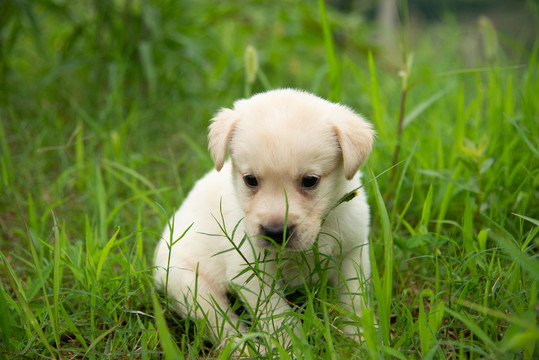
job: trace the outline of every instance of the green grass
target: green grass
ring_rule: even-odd
[[[0,358],[169,358],[228,357],[232,348],[221,349],[211,344],[203,321],[188,321],[175,315],[162,295],[154,290],[152,280],[152,252],[164,225],[197,178],[213,166],[206,148],[206,126],[216,110],[247,94],[278,87],[299,87],[354,107],[373,122],[378,134],[372,155],[363,169],[372,212],[372,250],[373,274],[369,306],[358,320],[366,341],[357,346],[334,325],[342,312],[331,289],[307,289],[299,298],[302,337],[293,339],[292,353],[276,348],[280,358],[389,358],[530,359],[538,357],[539,328],[537,324],[539,201],[539,81],[538,66],[539,44],[533,36],[510,36],[495,28],[487,17],[473,23],[460,22],[451,14],[414,32],[407,18],[396,58],[383,52],[374,44],[375,27],[358,14],[342,14],[322,2],[223,2],[140,1],[26,2],[7,0],[0,7]],[[527,1],[526,8],[537,33],[538,5]],[[464,51],[463,44],[471,41],[476,45]]]

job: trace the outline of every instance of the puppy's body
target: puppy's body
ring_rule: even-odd
[[[330,258],[333,267],[327,276],[331,283],[339,289],[341,306],[351,312],[360,313],[365,279],[370,277],[368,246],[369,210],[363,190],[359,189],[352,200],[337,205],[342,196],[360,187],[358,168],[370,152],[373,134],[369,124],[349,109],[306,93],[293,90],[276,90],[236,102],[233,109],[223,109],[215,117],[210,128],[210,147],[216,168],[198,181],[171,221],[172,235],[168,225],[156,250],[156,284],[167,288],[168,295],[174,299],[177,310],[183,315],[208,319],[216,339],[223,339],[246,330],[235,314],[231,312],[227,292],[236,291],[248,310],[260,316],[259,330],[270,333],[275,332],[286,342],[286,335],[279,335],[284,318],[278,315],[289,312],[290,306],[279,294],[280,285],[296,285],[309,278],[314,264],[313,250],[315,242],[322,259]],[[228,148],[232,160],[225,163],[225,153]],[[308,263],[297,262],[299,252]]]

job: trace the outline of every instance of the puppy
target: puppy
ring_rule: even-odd
[[[371,151],[374,131],[367,121],[347,107],[327,101],[306,92],[290,89],[281,89],[258,94],[250,98],[236,101],[231,109],[221,109],[212,120],[209,130],[209,148],[216,168],[198,181],[165,229],[155,253],[155,282],[173,299],[176,310],[183,316],[207,320],[215,341],[222,342],[232,337],[239,338],[247,332],[247,327],[231,309],[228,293],[235,293],[255,320],[259,332],[275,336],[284,343],[288,342],[290,330],[296,328],[292,317],[285,317],[293,308],[281,294],[283,286],[299,285],[309,278],[316,262],[322,259],[333,267],[327,270],[327,281],[339,291],[340,307],[347,312],[347,316],[360,315],[366,280],[371,276],[368,247],[369,211],[358,170]],[[349,325],[345,330],[358,336],[357,327]],[[346,194],[357,195],[348,201],[341,201]],[[230,160],[224,161],[228,149]]]

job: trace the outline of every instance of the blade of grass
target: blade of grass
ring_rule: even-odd
[[[535,226],[539,227],[539,220],[522,215],[515,213],[512,214],[523,219],[535,225]]]
[[[419,225],[419,230],[418,232],[423,235],[428,233],[429,231],[428,229],[430,221],[433,196],[433,188],[432,184],[431,184],[427,193],[424,204],[423,204],[421,217]]]
[[[504,115],[511,123],[513,125],[524,142],[528,147],[532,154],[534,154],[536,158],[539,158],[539,151],[537,148],[526,135],[524,131],[520,125],[511,117],[504,113]]]
[[[368,56],[368,62],[370,75],[371,85],[371,103],[373,107],[373,111],[374,115],[373,120],[376,126],[376,130],[380,133],[380,138],[388,139],[388,135],[386,132],[385,127],[382,121],[383,116],[382,113],[382,105],[380,99],[379,87],[378,83],[378,79],[374,62],[373,56],[371,51],[369,51]]]
[[[89,216],[85,216],[85,235],[86,255],[84,259],[85,262],[84,267],[84,279],[85,279],[90,292],[93,291],[95,287],[94,283],[91,279],[95,279],[96,263],[96,254],[98,245],[95,240],[95,232],[90,224]],[[89,293],[90,313],[90,339],[92,342],[95,338],[96,330],[95,316],[96,304],[96,297]]]
[[[252,92],[252,87],[257,78],[257,74],[259,65],[258,58],[258,53],[255,47],[251,45],[248,45],[245,50],[244,55],[245,79],[244,93],[244,97],[247,98],[251,96]]]
[[[95,338],[87,349],[85,355],[86,356],[88,356],[89,352],[100,342],[110,334],[112,333],[118,328],[123,325],[123,321],[121,321],[102,333],[97,337]]]
[[[393,239],[391,231],[391,227],[389,218],[376,178],[371,169],[371,177],[373,178],[372,185],[374,191],[376,203],[382,225],[382,233],[384,248],[384,267],[383,284],[378,284],[375,289],[380,311],[379,316],[379,324],[382,334],[384,345],[390,346],[390,320],[393,282],[393,265],[394,261],[393,250]]]
[[[62,280],[62,266],[61,249],[63,248],[62,239],[65,238],[65,233],[60,233],[59,227],[54,213],[52,213],[53,221],[54,240],[53,267],[53,307],[54,317],[51,319],[54,323],[53,328],[55,331],[55,339],[57,342],[57,347],[60,347],[60,334],[57,333],[59,326],[58,322],[60,318],[60,313],[59,309],[60,305],[60,287]]]
[[[52,347],[49,343],[47,337],[43,332],[42,327],[37,318],[33,312],[30,305],[27,301],[20,281],[15,274],[15,272],[8,262],[6,258],[1,254],[0,254],[9,279],[12,283],[12,287],[18,299],[18,303],[22,309],[24,313],[27,322],[34,331],[37,336],[41,342],[45,347],[50,354],[53,359],[56,359],[55,353]]]
[[[435,230],[435,234],[440,234],[442,230],[443,221],[446,217],[447,212],[450,206],[452,197],[453,197],[453,192],[461,173],[463,166],[461,162],[458,162],[454,170],[450,180],[447,181],[447,186],[439,208]]]
[[[381,349],[382,351],[393,358],[399,359],[402,360],[407,360],[408,358],[400,352],[397,350],[391,347],[387,346],[382,346]]]
[[[368,350],[371,359],[378,359],[379,349],[378,342],[376,334],[375,321],[374,317],[373,312],[369,307],[365,307],[362,311],[360,320],[362,327],[364,340]],[[379,280],[377,268],[376,269],[377,282],[379,285]],[[374,261],[374,266],[376,266]]]
[[[140,62],[141,62],[145,78],[147,82],[150,95],[154,96],[157,85],[157,74],[155,64],[153,57],[153,47],[150,41],[143,40],[139,42],[138,47]]]
[[[463,69],[459,69],[436,73],[420,78],[410,83],[409,88],[413,87],[428,80],[436,78],[451,77],[458,75],[471,75],[485,73],[489,73],[495,71],[515,71],[523,68],[526,65],[511,65],[513,66],[495,67],[484,67]]]
[[[151,201],[149,197],[151,195],[157,195],[170,190],[174,187],[164,187],[166,188],[155,189],[157,190],[140,191],[134,190],[135,194],[131,197],[125,199],[120,203],[112,210],[109,213],[106,221],[110,223],[116,214],[123,208],[128,204],[140,199],[144,200],[146,203],[151,204],[153,209],[159,209],[155,202]],[[120,174],[113,173],[115,176]]]
[[[55,317],[55,313],[51,307],[47,290],[47,286],[45,281],[44,272],[40,261],[40,257],[38,256],[36,247],[32,233],[22,215],[19,207],[19,211],[24,222],[26,229],[26,233],[33,262],[34,269],[37,273],[38,277],[37,277],[39,286],[43,293],[43,298],[45,302],[45,308],[51,319],[51,325],[55,340],[56,344],[60,344],[60,341],[57,329],[57,318]],[[33,317],[33,314],[30,309],[30,308],[27,302],[28,308],[24,310],[28,317]],[[20,294],[24,293],[23,292],[22,288],[20,288]],[[27,312],[28,309],[30,313]],[[24,300],[26,301],[26,297]],[[36,322],[37,325],[37,319]]]
[[[460,152],[459,150],[463,143],[466,130],[466,120],[467,118],[465,114],[465,99],[466,97],[465,92],[460,86],[457,91],[456,118],[456,122],[453,133],[453,145],[449,154],[450,158],[449,165],[448,163],[449,168],[455,168],[455,163],[458,161]],[[460,166],[461,164],[457,162],[456,166]],[[456,168],[454,172],[457,172]]]
[[[403,122],[403,128],[406,128],[414,120],[426,110],[433,104],[440,99],[451,90],[455,86],[450,86],[432,95],[417,105],[404,117]]]
[[[404,165],[402,170],[400,174],[400,178],[393,196],[394,205],[391,212],[391,219],[395,219],[396,215],[397,208],[397,204],[399,203],[400,196],[406,173],[407,173],[410,164],[417,147],[417,143],[416,143],[410,153],[406,160],[404,160]],[[403,216],[406,211],[407,205],[402,212],[401,216]],[[386,199],[388,198],[389,194],[385,194],[384,197]],[[412,189],[412,196],[413,194],[413,187]]]
[[[324,0],[319,0],[318,2],[321,22],[322,25],[323,35],[327,61],[329,68],[331,90],[328,98],[333,101],[340,101],[341,83],[341,70],[339,61],[337,59],[334,43]]]
[[[13,170],[11,153],[9,147],[8,142],[6,137],[3,123],[0,123],[0,147],[2,154],[1,161],[2,159],[2,167],[3,177],[2,175],[4,186],[8,187],[8,186],[13,178]]]
[[[327,349],[327,353],[329,354],[329,358],[333,360],[337,359],[336,355],[334,342],[331,331],[330,325],[331,323],[329,315],[327,310],[327,306],[324,304],[322,304],[322,308],[324,320],[324,330]]]
[[[72,332],[85,350],[89,349],[88,348],[88,345],[83,335],[79,329],[74,323],[71,319],[72,314],[68,314],[63,305],[61,303],[59,307],[62,316],[62,320],[66,325],[68,329]]]
[[[75,143],[75,161],[78,175],[79,175],[77,183],[79,191],[84,191],[84,180],[88,176],[85,156],[84,137],[84,128],[82,120],[79,119],[78,122],[77,129],[80,129],[76,132]]]
[[[109,240],[105,246],[99,253],[99,258],[97,264],[96,272],[94,281],[97,283],[99,281],[101,274],[103,266],[113,246],[115,246],[116,239],[118,234],[120,230],[119,226],[118,228],[111,238]]]
[[[8,306],[8,298],[11,298],[5,291],[3,284],[0,283],[0,314],[3,314],[0,317],[0,337],[8,353],[14,351],[14,346],[12,346],[11,341],[12,336],[14,336],[15,329],[10,325],[13,323],[13,319],[10,310]],[[4,260],[4,255],[0,252],[0,256]],[[13,302],[12,298],[9,302]]]
[[[437,351],[440,358],[445,358],[436,338],[436,335],[441,325],[444,313],[443,310],[443,302],[439,304],[435,305],[434,292],[428,288],[420,292],[419,303],[418,328],[422,353],[424,356],[432,351],[434,355]],[[424,306],[424,297],[428,297],[430,302],[430,309],[427,315]]]
[[[106,238],[107,228],[107,214],[106,203],[107,195],[100,167],[96,165],[95,170],[95,188],[96,194],[95,194],[98,211],[99,221],[99,230],[98,243],[102,246]]]
[[[466,200],[464,212],[463,227],[463,245],[466,256],[473,257],[476,249],[474,245],[473,222],[473,211],[472,211],[470,199],[468,193]],[[472,275],[476,275],[477,271],[476,262],[474,261],[468,261],[468,268]]]
[[[125,200],[110,212],[107,217],[105,223],[108,224],[119,210],[126,204],[136,199],[140,198],[156,212],[160,212],[159,208],[152,199],[150,199],[149,195],[157,194],[167,190],[167,188],[157,189],[148,179],[132,169],[117,163],[108,160],[104,160],[104,167],[106,171],[131,189],[135,195],[129,199]],[[151,190],[143,191],[138,186],[137,181],[140,182]],[[129,176],[124,176],[123,174],[127,175]]]
[[[154,192],[158,190],[151,182],[151,181],[133,169],[115,162],[105,159],[103,162],[106,167],[116,169],[128,175],[139,181],[147,187],[152,191],[154,191]]]
[[[509,254],[511,258],[522,266],[532,277],[535,281],[539,281],[539,262],[524,254],[521,249],[518,248],[513,241],[510,241],[506,236],[500,235],[494,232],[491,232],[491,235],[504,251]],[[504,229],[496,222],[486,215],[482,214],[483,217],[487,219],[491,223],[502,231],[502,233],[507,234],[507,231]]]
[[[161,346],[167,359],[183,359],[184,355],[178,347],[175,342],[169,330],[160,305],[157,297],[153,291],[151,293],[153,304],[154,310],[154,314],[156,326],[160,341]]]
[[[498,346],[490,338],[479,326],[476,321],[469,318],[463,314],[450,309],[444,306],[444,311],[448,313],[452,316],[460,321],[479,339],[486,345],[486,350],[490,352],[491,354],[500,352]]]

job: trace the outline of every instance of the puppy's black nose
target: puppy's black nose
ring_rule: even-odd
[[[261,235],[269,238],[273,240],[277,244],[281,245],[285,238],[289,238],[293,233],[295,229],[295,226],[287,226],[286,228],[281,224],[269,224],[267,225],[261,225],[261,232],[260,230]]]

